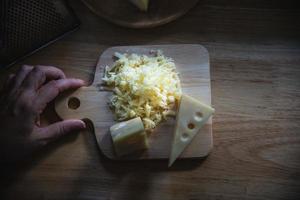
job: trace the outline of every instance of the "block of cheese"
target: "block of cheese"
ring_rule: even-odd
[[[149,0],[130,0],[130,2],[134,4],[136,6],[142,11],[147,11],[148,9]]]
[[[122,156],[140,150],[148,148],[148,143],[147,138],[142,121],[140,117],[138,117],[133,119],[126,121],[118,123],[110,127],[110,132],[112,137],[114,149],[117,156]]]
[[[204,125],[210,117],[214,112],[214,109],[209,106],[204,104],[192,97],[183,94],[181,98],[179,108],[176,119],[176,124],[171,151],[169,159],[169,168],[173,163],[184,150],[190,143],[194,137]]]

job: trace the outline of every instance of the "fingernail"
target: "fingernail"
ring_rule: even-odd
[[[81,121],[82,125],[81,123],[82,127],[82,129],[85,129],[86,127],[86,125],[84,121]]]
[[[71,121],[76,122],[76,127],[80,129],[85,129],[86,127],[86,125],[84,121],[77,119],[75,119]]]
[[[81,79],[74,79],[81,84],[86,84],[84,83],[86,82]]]
[[[34,68],[34,66],[30,65],[24,65],[25,68],[27,68],[27,70],[33,70]]]

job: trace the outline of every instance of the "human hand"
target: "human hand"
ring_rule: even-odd
[[[85,123],[81,120],[67,120],[55,123],[45,127],[40,127],[40,115],[48,104],[50,102],[61,92],[68,89],[78,88],[84,85],[83,81],[79,79],[67,79],[62,71],[57,68],[48,66],[36,66],[36,67],[25,65],[15,74],[10,75],[2,90],[0,97],[0,161],[18,161],[29,155],[35,150],[64,135],[73,131],[83,129],[85,128]]]

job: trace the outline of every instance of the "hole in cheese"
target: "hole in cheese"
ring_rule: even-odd
[[[181,140],[184,142],[188,140],[189,136],[187,133],[183,133],[181,136]]]
[[[203,117],[203,114],[199,111],[195,113],[194,119],[197,121],[201,121]]]
[[[192,123],[189,123],[188,126],[189,129],[194,129],[195,127],[196,126]]]

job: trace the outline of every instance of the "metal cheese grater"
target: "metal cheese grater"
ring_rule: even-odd
[[[46,46],[68,33],[76,29],[79,24],[78,20],[70,8],[64,0],[0,0],[0,68],[8,67],[21,59]]]

